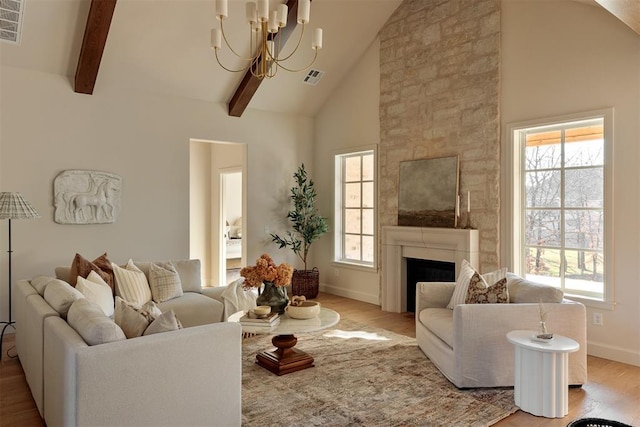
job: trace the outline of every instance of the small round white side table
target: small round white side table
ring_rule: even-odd
[[[568,354],[579,350],[579,343],[567,337],[556,335],[548,342],[540,342],[533,339],[537,332],[529,330],[518,330],[507,333],[507,340],[515,345],[515,375],[514,396],[515,404],[522,410],[531,414],[551,418],[561,418],[568,414]]]

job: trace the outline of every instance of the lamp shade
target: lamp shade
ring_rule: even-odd
[[[0,219],[26,219],[39,218],[40,214],[36,210],[29,202],[25,200],[19,192],[2,192],[0,195]]]

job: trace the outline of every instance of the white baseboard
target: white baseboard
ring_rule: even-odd
[[[380,301],[378,293],[374,294],[371,294],[359,291],[356,291],[339,287],[327,285],[321,283],[319,287],[320,291],[335,295],[352,299],[373,304],[380,305]]]
[[[640,366],[640,352],[606,344],[591,341],[587,341],[587,354],[593,356],[600,357],[602,358],[636,366]]]

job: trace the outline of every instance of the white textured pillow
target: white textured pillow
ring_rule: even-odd
[[[173,309],[171,309],[157,317],[147,328],[142,335],[149,335],[157,333],[167,332],[176,330],[181,329],[181,325],[177,318]]]
[[[160,303],[183,295],[183,292],[180,278],[174,266],[169,262],[167,263],[151,263],[149,270],[149,283],[154,302]]]
[[[105,315],[101,307],[85,298],[74,302],[69,310],[68,317],[68,323],[84,340],[89,345],[96,345],[116,341],[125,340],[126,336],[120,327],[111,319]]]
[[[147,310],[137,309],[129,304],[120,297],[116,296],[115,301],[114,321],[123,331],[127,338],[132,338],[141,336],[154,318]]]
[[[116,284],[116,295],[128,302],[137,306],[141,306],[152,299],[151,291],[145,274],[130,259],[124,268],[123,268],[112,262]]]
[[[469,282],[472,277],[476,272],[476,271],[469,262],[465,258],[461,264],[460,272],[456,281],[454,291],[447,308],[452,309],[459,304],[464,304],[466,299],[468,288]]]
[[[54,280],[47,284],[44,291],[44,299],[55,311],[59,313],[61,317],[66,319],[69,309],[74,302],[79,299],[85,298],[83,294],[64,281],[58,280]]]
[[[38,276],[33,279],[30,282],[32,286],[38,293],[41,297],[43,297],[46,286],[51,282],[58,279],[48,276]]]
[[[484,282],[486,288],[506,278],[507,276],[507,268],[506,267],[487,273],[480,275]]]
[[[114,300],[111,287],[94,271],[91,272],[86,279],[79,276],[78,277],[76,285],[76,289],[82,293],[88,300],[97,304],[103,311],[106,316],[112,317],[114,313]]]

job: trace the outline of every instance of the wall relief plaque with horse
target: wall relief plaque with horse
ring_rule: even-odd
[[[54,183],[55,212],[54,217],[55,222],[62,224],[95,224],[114,223],[120,211],[122,186],[122,177],[108,172],[81,170],[67,170],[62,172],[55,178]]]

